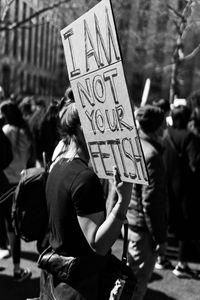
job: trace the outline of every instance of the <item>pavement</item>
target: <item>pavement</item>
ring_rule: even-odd
[[[40,271],[37,267],[37,262],[38,256],[35,242],[28,243],[22,242],[22,248],[21,263],[22,267],[29,267],[32,272],[32,278],[20,283],[14,282],[12,277],[13,273],[13,267],[11,257],[0,260],[0,300],[26,300],[31,298],[35,298],[39,296],[39,285]],[[172,270],[154,270],[152,278],[149,283],[147,292],[144,300],[200,300],[200,280],[188,279],[178,279],[172,274]],[[121,258],[123,241],[119,238],[113,246],[113,252],[117,257]],[[190,266],[200,271],[200,252],[195,256],[191,257]],[[168,255],[171,256],[171,262],[175,267],[176,261],[175,257],[176,257],[177,247],[169,247],[168,251]],[[194,246],[190,247],[194,250]]]

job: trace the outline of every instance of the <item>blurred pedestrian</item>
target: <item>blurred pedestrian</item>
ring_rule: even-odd
[[[193,196],[192,189],[193,191],[193,171],[195,162],[193,158],[197,155],[197,150],[194,145],[194,136],[187,128],[190,118],[191,112],[188,106],[182,104],[178,105],[175,104],[171,112],[173,124],[172,126],[167,128],[163,136],[163,144],[165,148],[163,157],[165,165],[167,182],[169,210],[169,231],[174,234],[179,244],[178,258],[178,262],[173,272],[173,274],[180,278],[192,278],[196,276],[195,272],[191,270],[188,264],[188,258],[190,241],[195,239],[196,228],[192,226],[194,218],[196,214],[194,209],[196,200]]]
[[[191,117],[189,122],[188,125],[189,130],[193,132],[196,137],[200,139],[200,90],[195,90],[197,91],[192,92],[190,96],[188,98],[188,104],[191,110]]]
[[[166,243],[167,239],[167,206],[165,172],[162,158],[163,148],[160,141],[165,124],[164,115],[163,111],[159,107],[155,107],[151,105],[145,105],[137,110],[136,116],[139,126],[139,134],[143,150],[149,177],[149,185],[133,184],[131,199],[127,214],[129,227],[128,234],[129,244],[128,248],[129,258],[129,263],[132,268],[133,269],[137,279],[137,284],[132,299],[137,300],[143,299],[156,262],[157,256],[165,254]]]
[[[22,98],[18,104],[18,106],[22,114],[24,121],[25,119],[28,123],[29,118],[31,117],[35,110],[35,105],[34,98],[31,96],[27,96],[23,98]]]
[[[22,116],[21,112],[16,104],[9,100],[6,100],[0,104],[0,112],[5,122],[2,128],[3,131],[9,140],[11,144],[13,158],[9,165],[3,171],[7,180],[8,184],[8,190],[12,187],[17,185],[20,179],[20,174],[22,170],[26,168],[31,155],[31,147],[32,141],[30,133],[28,126]],[[11,215],[12,201],[11,197],[3,204],[3,212],[6,223],[7,228],[8,236],[13,262],[13,272],[14,280],[20,282],[31,276],[31,271],[27,268],[21,268],[20,264],[21,248],[21,241],[19,237],[15,234],[12,224]]]
[[[2,129],[2,128],[4,121],[1,117],[0,119],[0,195],[5,193],[8,188],[8,184],[7,180],[3,171],[10,163],[11,162],[13,157],[12,153],[11,144],[9,140],[4,133]],[[0,259],[5,258],[9,256],[10,252],[8,248],[7,232],[6,229],[5,222],[2,211],[2,205],[0,202]]]
[[[56,146],[59,141],[58,122],[58,110],[56,101],[51,101],[47,106],[41,101],[40,108],[35,110],[35,111],[29,120],[29,126],[31,131],[33,135],[35,147],[36,157],[37,160],[40,165],[43,165],[43,153],[45,152],[48,161],[50,161],[54,150]]]
[[[165,99],[166,98],[162,98],[157,101],[153,101],[153,105],[162,109],[164,113],[166,122],[166,127],[168,126],[172,126],[171,111],[170,104],[169,100]],[[155,266],[155,268],[160,270],[163,269],[169,269],[173,268],[172,264],[167,255],[158,255]]]
[[[171,112],[170,103],[168,99],[162,98],[157,101],[153,101],[152,105],[153,104],[155,106],[160,107],[163,111],[165,115],[166,122],[166,126],[171,126],[172,124],[172,122],[170,112]]]
[[[0,102],[4,101],[5,99],[5,95],[4,90],[2,86],[0,86]]]

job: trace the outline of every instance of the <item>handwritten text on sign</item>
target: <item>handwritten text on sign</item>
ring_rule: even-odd
[[[137,133],[124,75],[120,52],[112,14],[111,6],[109,0],[103,0],[92,9],[61,31],[62,38],[70,82],[74,94],[89,152],[93,168],[100,178],[109,178],[113,176],[112,166],[117,165],[123,181],[134,182],[144,184],[148,183],[146,168],[139,138]]]

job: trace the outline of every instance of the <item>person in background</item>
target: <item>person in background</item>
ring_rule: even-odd
[[[88,166],[89,160],[89,154],[75,103],[72,97],[65,100],[59,114],[62,139],[55,151],[57,158],[51,166],[47,182],[46,191],[47,203],[49,215],[49,242],[55,253],[68,257],[88,257],[88,266],[81,271],[85,273],[86,269],[91,267],[89,262],[95,259],[100,260],[105,258],[109,255],[112,246],[120,234],[121,228],[125,219],[128,206],[130,200],[131,184],[119,182],[117,169],[113,169],[117,196],[117,202],[106,219],[106,207],[103,189],[99,179],[92,169]],[[85,299],[92,300],[105,298],[100,296],[102,291],[100,287],[98,278],[100,271],[95,264],[95,272],[91,275],[85,276],[84,280],[78,280],[74,283],[61,283],[60,294],[57,295],[59,284],[55,291],[55,285],[51,285],[51,290],[54,290],[54,296],[58,299],[65,299]],[[47,284],[51,275],[48,273],[41,290],[42,299],[45,299]],[[61,150],[60,156],[58,149]]]
[[[44,116],[43,122],[41,123],[40,134],[40,138],[42,150],[46,153],[47,158],[48,162],[51,158],[53,154],[53,152],[56,146],[59,141],[60,135],[59,137],[58,126],[58,109],[57,102],[55,101],[51,101],[47,107],[46,112]]]
[[[196,211],[199,205],[199,201],[193,193],[195,189],[194,182],[195,158],[199,154],[194,142],[194,135],[188,129],[188,124],[191,115],[191,111],[184,101],[181,102],[177,100],[174,104],[171,113],[173,125],[167,128],[163,135],[163,144],[165,148],[163,155],[166,173],[168,196],[169,212],[169,232],[173,233],[179,244],[178,257],[178,262],[173,271],[174,275],[179,278],[195,278],[197,274],[188,266],[188,254],[191,240],[196,239],[198,230],[193,224],[198,223],[199,215]]]
[[[171,111],[170,107],[170,103],[169,100],[162,98],[157,101],[153,101],[153,105],[162,109],[164,113],[166,122],[166,127],[171,126],[172,126]],[[164,255],[158,255],[155,266],[155,268],[159,270],[164,269],[172,269],[173,267],[173,266],[170,260],[167,256],[166,254]]]
[[[169,100],[162,98],[157,101],[154,101],[153,100],[152,105],[158,107],[162,109],[166,117],[170,112],[170,105]]]
[[[51,160],[53,152],[59,140],[58,125],[58,110],[56,101],[51,101],[46,107],[44,100],[36,105],[41,108],[37,109],[30,118],[28,123],[34,139],[35,149],[37,162],[39,165],[43,165],[43,153],[47,154],[46,155],[47,163]]]
[[[4,101],[5,99],[5,95],[4,90],[2,86],[0,86],[0,102]]]
[[[22,114],[24,120],[26,120],[28,122],[34,112],[35,108],[35,101],[33,97],[31,96],[27,96],[23,98],[21,98],[19,103],[17,103],[20,110]]]
[[[166,122],[166,126],[171,126],[172,124],[172,122],[170,113],[171,111],[170,104],[169,100],[165,99],[166,98],[162,98],[157,101],[153,101],[152,104],[153,105],[161,108],[163,111],[165,115]]]
[[[3,171],[10,163],[11,162],[13,157],[12,153],[11,144],[9,140],[4,133],[2,129],[2,128],[4,121],[1,117],[0,119],[0,195],[4,194],[8,188],[8,184],[7,180]],[[4,218],[2,212],[2,205],[0,201],[0,259],[4,258],[9,257],[10,253],[9,249],[8,248],[7,233]]]
[[[188,97],[187,101],[189,106],[191,110],[191,116],[190,120],[188,124],[188,129],[194,134],[196,138],[200,140],[200,90],[195,90],[197,91],[192,92],[190,96]]]
[[[30,116],[27,121],[33,138],[34,152],[35,150],[36,165],[38,166],[42,166],[43,164],[43,153],[44,151],[43,146],[43,142],[41,139],[41,128],[46,112],[46,107],[44,99],[39,101],[37,101],[35,107],[34,111]]]
[[[167,237],[167,205],[165,173],[164,166],[162,158],[163,148],[160,141],[165,124],[164,113],[160,108],[152,105],[145,105],[137,110],[136,116],[139,126],[139,134],[149,177],[149,185],[145,185],[133,184],[131,199],[127,214],[128,224],[129,224],[128,235],[129,242],[128,247],[128,259],[130,267],[133,269],[137,279],[137,284],[132,299],[137,300],[143,299],[146,292],[147,286],[153,272],[156,261],[158,255],[163,255],[165,252]]]
[[[4,124],[2,128],[4,133],[9,140],[11,144],[12,152],[13,157],[9,165],[3,171],[8,183],[8,190],[12,187],[17,185],[20,179],[20,175],[22,170],[26,168],[31,155],[31,150],[32,140],[30,132],[28,126],[22,116],[21,112],[16,104],[9,100],[6,100],[0,104],[0,113],[4,120]],[[20,282],[31,276],[31,271],[27,268],[21,268],[20,265],[21,241],[19,237],[15,233],[13,228],[11,219],[12,197],[10,197],[3,206],[3,212],[7,228],[8,237],[14,266],[13,271],[14,280]]]

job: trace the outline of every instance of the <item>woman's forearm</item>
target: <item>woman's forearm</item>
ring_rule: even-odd
[[[132,184],[124,184],[124,186],[122,192],[122,198],[117,201],[109,214],[106,219],[99,227],[97,231],[94,239],[94,243],[93,247],[94,247],[96,252],[97,252],[101,255],[105,255],[113,245],[119,236],[121,231],[122,226],[126,218],[126,215],[128,207],[130,200],[132,188]]]

